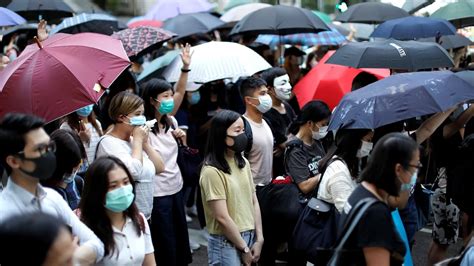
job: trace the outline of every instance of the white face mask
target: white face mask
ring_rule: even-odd
[[[258,105],[255,105],[258,111],[262,112],[260,113],[265,113],[271,109],[272,107],[272,98],[267,94],[258,97],[259,103]]]
[[[312,131],[312,135],[313,139],[319,140],[324,138],[328,133],[328,126],[322,126],[324,127],[320,127],[318,131]]]
[[[362,145],[360,149],[358,150],[356,155],[358,158],[362,158],[368,156],[370,153],[373,147],[373,143],[371,142],[363,141],[362,139]]]
[[[288,75],[286,74],[275,78],[273,82],[273,86],[275,90],[276,96],[278,99],[286,101],[290,99],[292,87],[290,83],[290,79]]]

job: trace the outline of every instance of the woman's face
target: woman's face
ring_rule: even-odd
[[[244,133],[244,123],[242,119],[243,118],[238,118],[227,130],[227,136],[225,140],[226,143],[229,147],[233,145],[234,144],[234,140],[230,137],[234,137]]]
[[[162,101],[170,99],[173,99],[173,92],[171,89],[156,95],[158,96],[154,99],[153,104],[156,109],[159,109]]]
[[[125,171],[120,167],[115,167],[115,168],[108,172],[108,191],[111,191],[130,184],[130,179]]]
[[[130,119],[133,117],[144,115],[144,106],[143,104],[138,108],[132,112],[126,115],[125,122],[128,122],[126,123],[130,124]]]
[[[405,166],[403,166],[399,164],[397,164],[396,170],[396,174],[400,181],[401,182],[406,184],[410,183],[411,179],[411,178],[419,169],[421,165],[420,162],[420,153],[418,149],[416,149],[413,153],[409,165]]]
[[[56,238],[49,250],[43,265],[58,266],[66,266],[73,265],[73,256],[75,251],[77,247],[77,242],[73,238],[71,234],[65,227],[61,227]]]

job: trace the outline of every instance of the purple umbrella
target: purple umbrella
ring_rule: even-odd
[[[1,27],[6,26],[13,26],[22,24],[26,23],[26,20],[22,17],[14,12],[6,8],[2,7],[0,7],[0,25]]]
[[[148,19],[159,20],[163,21],[169,18],[172,18],[178,15],[182,14],[202,12],[208,12],[216,6],[210,3],[206,0],[158,0],[151,10],[144,16]]]

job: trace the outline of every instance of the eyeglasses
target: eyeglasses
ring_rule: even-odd
[[[47,153],[48,152],[55,152],[56,150],[56,145],[54,141],[51,141],[47,144],[41,144],[36,147],[34,151],[37,152],[39,152],[41,156]],[[25,156],[25,151],[21,151],[17,153],[20,156],[24,158]]]
[[[418,168],[416,169],[420,169],[424,166],[420,163],[417,164],[419,165],[416,165],[408,164],[408,166]]]

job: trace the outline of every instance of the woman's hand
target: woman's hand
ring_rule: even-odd
[[[47,21],[43,19],[38,23],[37,30],[37,37],[40,42],[44,41],[48,38],[48,34],[46,29],[47,23]]]
[[[182,129],[176,128],[178,129],[173,130],[172,133],[175,138],[180,139],[186,136],[186,134]]]
[[[136,126],[133,130],[132,135],[134,139],[134,140],[138,141],[142,143],[146,143],[148,139],[149,129],[148,130],[146,126]]]
[[[191,63],[191,59],[193,52],[191,52],[191,45],[187,43],[185,46],[181,45],[180,44],[181,52],[180,54],[183,65],[183,69],[189,69],[189,67]]]
[[[91,136],[91,129],[87,129],[81,119],[79,122],[80,131],[78,133],[79,136],[82,141],[83,142],[87,144],[91,143],[90,142]]]
[[[253,258],[252,251],[245,253],[242,252],[241,254],[241,258],[243,265],[248,266],[250,266],[253,261]]]

